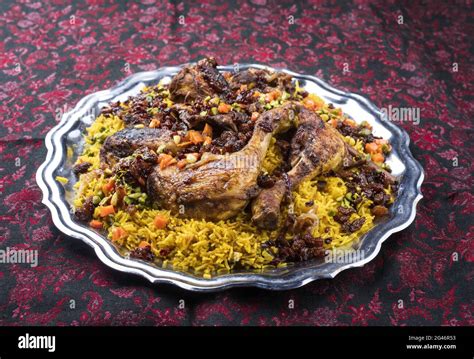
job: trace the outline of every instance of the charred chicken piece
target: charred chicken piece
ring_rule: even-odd
[[[151,128],[126,128],[107,138],[102,146],[100,154],[102,162],[108,164],[111,168],[117,163],[119,159],[132,155],[136,150],[142,147],[146,147],[152,150],[156,151],[160,146],[164,146],[164,150],[171,152],[175,152],[177,147],[173,140],[171,131],[165,129]]]
[[[178,74],[173,77],[169,87],[171,99],[176,102],[188,102],[208,96],[229,96],[230,92],[230,86],[217,68],[217,64],[214,58],[210,57],[199,61],[197,64],[184,67]]]
[[[215,221],[228,219],[238,214],[258,192],[257,178],[261,170],[262,163],[273,135],[285,131],[292,126],[295,119],[294,105],[288,105],[265,112],[257,120],[252,137],[242,150],[230,154],[220,155],[207,152],[203,154],[201,160],[192,165],[180,170],[174,165],[161,170],[156,167],[148,179],[147,188],[152,200],[160,206],[187,217],[202,218]]]
[[[334,170],[340,167],[346,155],[346,146],[341,136],[331,127],[325,124],[323,120],[316,114],[303,107],[300,107],[296,132],[291,142],[290,158],[291,170],[284,176],[277,181],[273,187],[267,189],[263,189],[254,201],[252,205],[252,220],[254,224],[261,228],[272,229],[276,228],[279,220],[281,203],[286,192],[296,189],[298,185],[306,179],[315,177],[330,170]]]

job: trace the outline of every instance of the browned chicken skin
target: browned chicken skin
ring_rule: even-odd
[[[253,86],[264,92],[268,92],[277,89],[281,91],[294,92],[294,84],[292,81],[292,76],[281,72],[275,72],[263,69],[251,68],[237,73],[230,79],[230,87],[234,90],[239,89],[241,85],[246,85],[253,84]]]
[[[295,119],[294,105],[287,105],[266,112],[260,116],[255,125],[255,129],[252,137],[246,146],[240,151],[224,155],[205,153],[199,162],[180,170],[174,166],[161,170],[157,167],[149,177],[147,186],[149,195],[161,206],[188,217],[197,218],[203,218],[214,221],[227,219],[238,214],[258,192],[257,178],[261,171],[262,163],[273,135],[285,131],[292,126]]]
[[[307,179],[315,177],[330,170],[335,170],[341,166],[343,159],[347,156],[345,143],[340,135],[331,127],[325,124],[323,120],[315,113],[303,107],[299,106],[300,111],[298,117],[296,134],[292,138],[291,144],[290,161],[292,169],[276,182],[273,187],[262,190],[252,204],[252,222],[259,227],[269,229],[273,229],[277,227],[280,214],[280,207],[286,192],[296,189],[299,184]]]
[[[134,127],[124,129],[107,138],[104,143],[100,151],[101,161],[108,164],[111,167],[116,164],[119,159],[132,155],[136,150],[142,147],[146,147],[155,151],[161,146],[169,152],[176,152],[176,145],[173,141],[172,132],[166,129],[146,128],[132,128]]]
[[[219,94],[226,95],[230,94],[230,89],[229,85],[222,75],[217,69],[217,64],[214,58],[205,58],[193,66],[186,66],[177,74],[173,78],[170,84],[171,99],[174,101],[191,101],[202,97],[211,96],[215,94]]]

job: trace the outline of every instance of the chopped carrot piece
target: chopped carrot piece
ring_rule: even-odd
[[[164,153],[163,153],[159,155],[159,162],[166,160],[169,160],[173,158],[171,155]]]
[[[329,120],[329,123],[333,126],[331,127],[337,128],[338,123],[337,119],[333,118]]]
[[[187,135],[190,141],[194,144],[198,144],[204,142],[204,138],[199,132],[194,130],[190,130]]]
[[[367,153],[372,154],[374,154],[378,152],[378,148],[379,146],[377,144],[372,142],[373,143],[368,143],[365,145],[365,149]]]
[[[162,170],[171,165],[177,162],[175,158],[168,154],[160,154],[158,161],[159,161],[159,166],[161,170]]]
[[[171,166],[171,165],[176,163],[177,162],[173,157],[172,159],[168,161],[164,161],[161,163],[160,164],[160,169],[162,169],[162,170],[166,168],[167,167]]]
[[[315,109],[317,105],[316,104],[313,100],[308,97],[307,97],[303,99],[303,106],[307,108],[308,109],[313,110]]]
[[[231,106],[222,102],[221,102],[218,107],[218,111],[221,113],[227,113],[231,111]]]
[[[177,166],[179,169],[183,169],[187,164],[187,163],[186,159],[181,159],[183,160],[178,161]]]
[[[163,215],[159,214],[155,217],[155,218],[153,223],[157,229],[165,229],[168,223],[168,218]]]
[[[114,241],[118,241],[127,236],[128,234],[123,228],[119,227],[114,227],[112,231],[112,240]]]
[[[138,246],[139,248],[143,248],[150,247],[150,244],[149,243],[145,241],[141,241],[139,245]]]
[[[89,221],[91,222],[89,223],[91,227],[97,229],[101,229],[103,227],[103,223],[101,221],[95,220],[91,220],[93,221]]]
[[[266,101],[269,102],[270,102],[279,98],[281,94],[277,89],[266,94]]]
[[[257,112],[253,112],[251,116],[251,120],[254,121],[256,121],[258,119],[259,115],[259,113]]]
[[[255,91],[252,96],[254,97],[258,97],[262,94],[258,91]]]
[[[202,132],[203,135],[210,137],[212,137],[213,133],[213,129],[210,125],[206,123],[204,128]]]
[[[101,217],[105,217],[110,214],[114,214],[115,212],[114,206],[112,205],[108,205],[110,206],[104,206],[100,207],[100,211],[99,213]]]
[[[113,190],[115,185],[115,182],[112,178],[111,180],[102,186],[102,191],[107,195]]]
[[[384,159],[384,155],[380,153],[376,153],[371,155],[372,161],[376,163],[383,163],[385,158]]]

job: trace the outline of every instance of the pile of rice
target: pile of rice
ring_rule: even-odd
[[[236,268],[263,270],[274,266],[270,264],[275,258],[271,248],[262,248],[261,244],[276,237],[278,231],[269,231],[258,229],[250,223],[248,216],[244,213],[235,218],[217,222],[202,220],[181,218],[174,216],[168,211],[149,208],[143,208],[132,214],[120,210],[114,214],[110,221],[104,223],[108,238],[112,239],[112,231],[117,225],[127,231],[127,236],[115,242],[118,247],[130,251],[136,249],[141,242],[145,241],[151,245],[151,249],[157,258],[164,258],[161,251],[166,251],[168,260],[157,261],[158,265],[176,270],[189,271],[206,278],[219,274],[227,273]],[[330,244],[324,243],[328,250],[352,244],[372,227],[374,218],[370,211],[371,201],[366,199],[361,202],[356,213],[352,214],[351,221],[362,216],[366,219],[362,227],[354,233],[342,233],[341,226],[333,217],[348,191],[343,180],[337,177],[323,177],[304,181],[294,193],[294,213],[298,215],[312,210],[319,218],[319,224],[313,229],[313,237],[333,238]],[[75,185],[77,190],[74,205],[78,209],[83,203],[84,199],[99,192],[105,182],[103,174],[98,171],[100,164],[99,153],[103,139],[124,128],[124,124],[118,116],[101,114],[87,130],[85,138],[86,144],[83,153],[78,162],[90,161],[92,170],[82,175]],[[264,162],[264,170],[270,173],[277,167],[281,160],[281,156],[273,140]],[[156,229],[152,221],[159,213],[169,218],[167,229]],[[362,145],[351,138],[345,139],[362,153]],[[327,182],[326,190],[318,191],[317,182],[322,179]],[[305,204],[314,200],[314,205],[309,207]],[[94,213],[94,218],[99,218],[98,213]],[[285,266],[284,262],[277,266]]]

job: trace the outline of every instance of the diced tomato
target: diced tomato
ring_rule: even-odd
[[[165,229],[168,223],[168,219],[166,216],[159,214],[155,217],[155,218],[153,223],[157,229]]]
[[[251,120],[254,121],[256,121],[258,119],[259,115],[259,113],[257,112],[253,112],[251,116]]]

